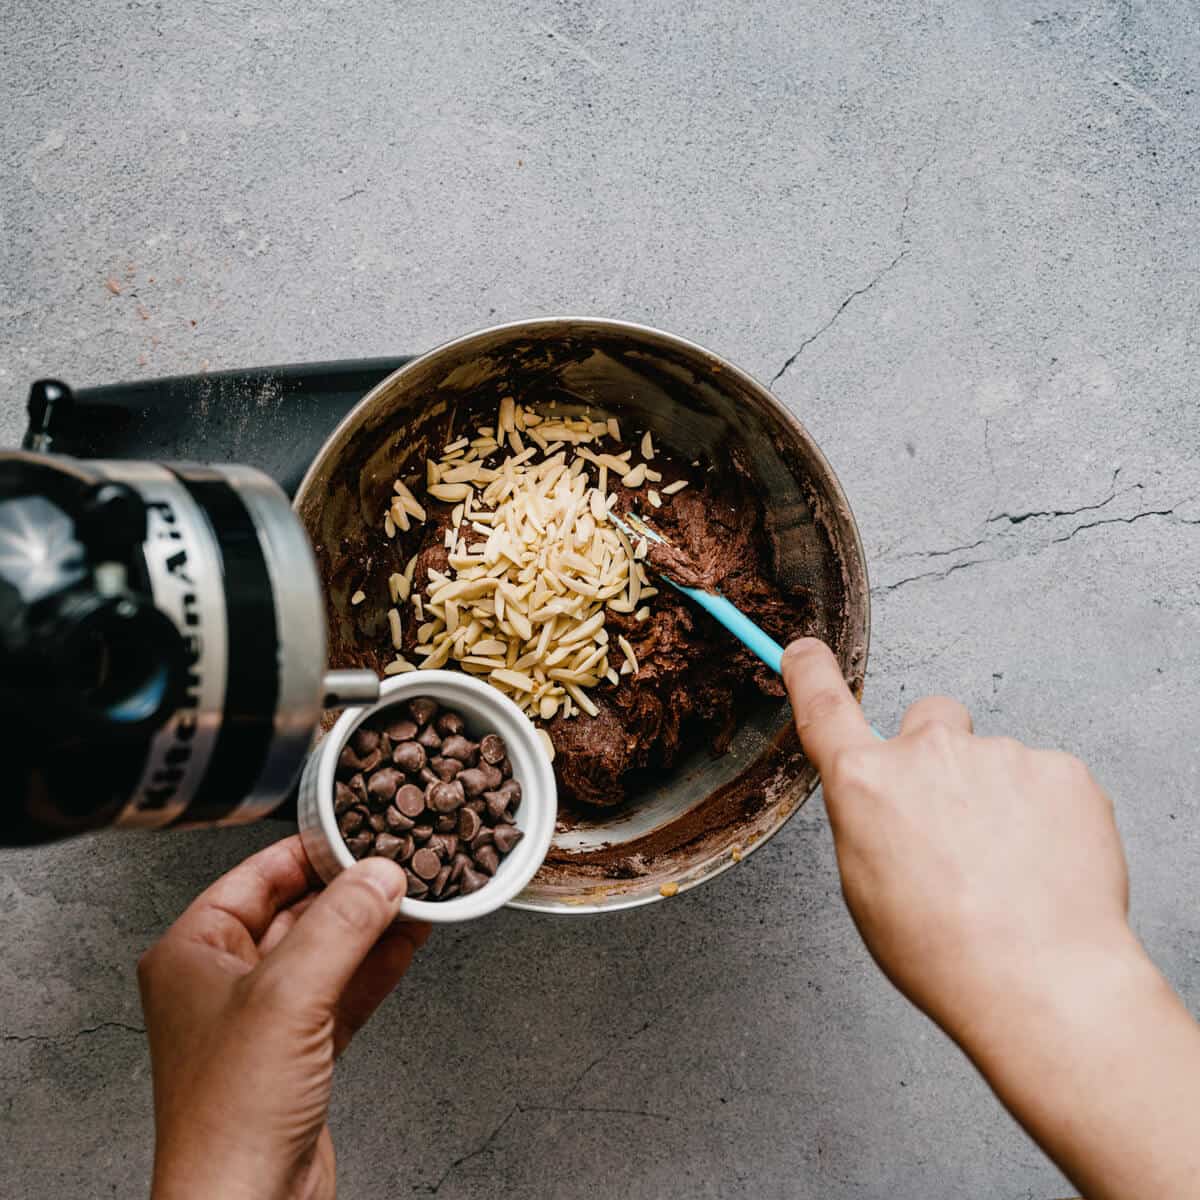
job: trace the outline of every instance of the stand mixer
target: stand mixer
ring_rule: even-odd
[[[27,845],[101,827],[156,828],[248,822],[267,815],[286,800],[315,736],[323,708],[375,701],[379,682],[371,671],[325,672],[326,638],[322,586],[306,536],[281,489],[267,476],[249,467],[82,460],[53,453],[56,435],[72,417],[73,393],[59,381],[35,382],[29,400],[30,425],[21,450],[0,453],[0,746],[8,779],[0,815],[0,844]]]

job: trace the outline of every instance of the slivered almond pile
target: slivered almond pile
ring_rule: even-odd
[[[416,559],[389,579],[391,639],[399,652],[405,619],[418,621],[416,653],[419,666],[397,655],[385,673],[442,667],[451,660],[507,693],[529,716],[544,719],[599,711],[586,693],[605,679],[615,684],[638,671],[637,657],[624,636],[610,648],[605,612],[633,613],[641,621],[650,614],[645,602],[657,594],[641,561],[647,552],[644,538],[635,545],[610,520],[617,497],[609,483],[617,479],[630,488],[661,482],[663,476],[649,465],[656,452],[648,431],[640,441],[641,462],[633,463],[634,450],[607,452],[598,445],[606,438],[622,444],[617,421],[538,414],[507,398],[501,401],[495,426],[483,426],[445,446],[440,457],[426,462],[426,493],[454,507],[446,537],[448,572],[431,571],[424,595],[412,588]],[[383,524],[388,538],[426,520],[426,509],[400,479]],[[687,485],[682,479],[662,491],[672,496]],[[663,500],[651,487],[647,499],[656,508]],[[403,619],[399,606],[408,602],[413,615]]]

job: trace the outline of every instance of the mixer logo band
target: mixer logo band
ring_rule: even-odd
[[[194,581],[189,573],[189,557],[173,506],[167,500],[156,500],[147,505],[148,525],[147,551],[156,542],[164,543],[164,548],[174,545],[163,562],[166,578],[175,586],[176,595],[171,614],[181,617],[188,657],[183,701],[160,736],[168,742],[136,803],[139,810],[163,810],[175,799],[193,753],[193,744],[198,727],[201,686],[200,670],[203,657],[203,636],[199,606]]]

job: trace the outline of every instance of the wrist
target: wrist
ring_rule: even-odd
[[[1151,1008],[1158,997],[1171,995],[1170,989],[1127,924],[1122,923],[1070,944],[1049,942],[1041,953],[995,964],[975,974],[976,986],[963,989],[955,1017],[946,1030],[975,1061],[1000,1051],[1011,1055],[1014,1046],[1030,1043],[1030,1039],[1090,1036],[1103,1030],[1107,1021],[1120,1022],[1118,1029]]]
[[[271,1200],[285,1194],[270,1163],[261,1160],[253,1161],[235,1150],[228,1152],[216,1146],[189,1148],[161,1144],[156,1148],[151,1196],[152,1200],[210,1200],[214,1195],[226,1200]]]

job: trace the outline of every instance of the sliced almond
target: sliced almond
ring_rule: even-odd
[[[685,479],[680,479],[662,488],[662,495],[674,495],[688,487],[689,481]]]
[[[623,635],[619,635],[617,640],[618,646],[625,658],[625,662],[630,667],[630,671],[635,677],[639,670],[639,664],[633,649],[631,645]]]
[[[655,453],[651,433],[648,429],[643,435],[640,445],[640,450],[644,459],[649,460],[653,460]]]
[[[535,686],[533,680],[525,673],[502,668],[492,671],[490,678],[498,683],[519,691],[532,692]]]
[[[443,483],[430,486],[427,490],[430,495],[437,499],[451,503],[465,500],[471,490],[470,485],[461,482],[447,484]]]

